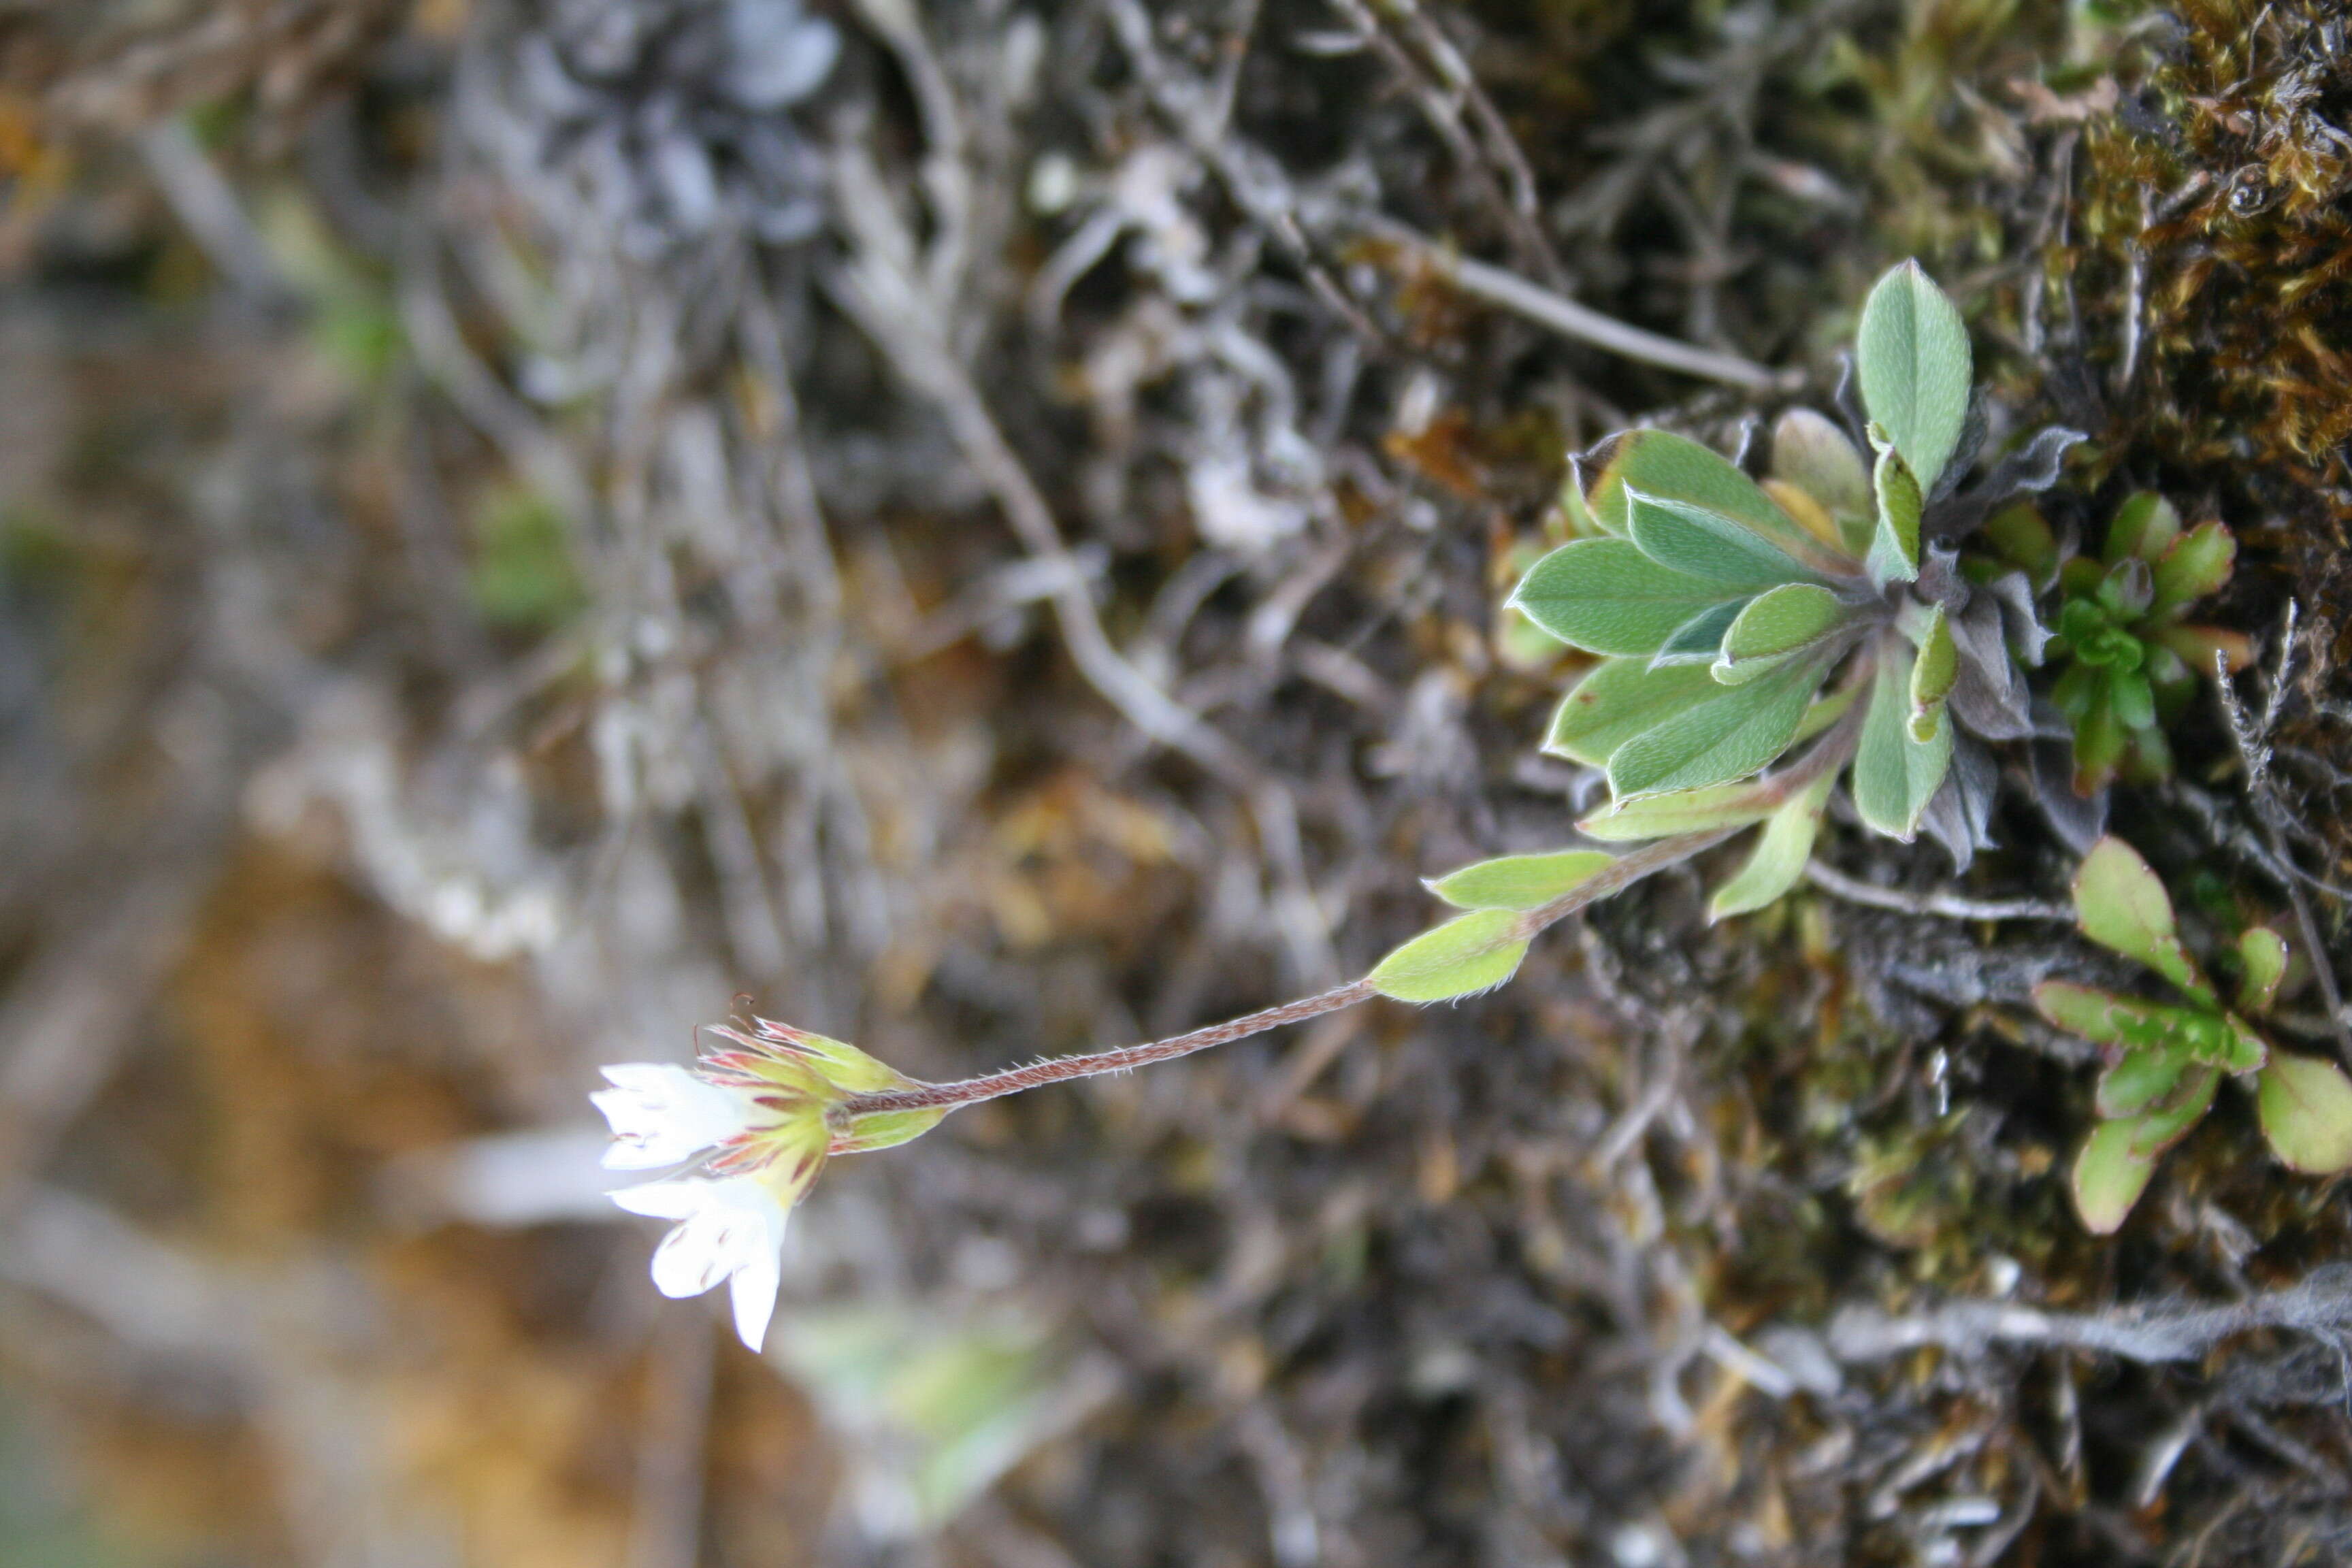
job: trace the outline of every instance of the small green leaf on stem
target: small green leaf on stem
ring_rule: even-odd
[[[1949,725],[1941,725],[1928,742],[1916,739],[1909,727],[1911,658],[1907,646],[1890,637],[1883,640],[1852,773],[1852,795],[1858,813],[1872,830],[1906,841],[1914,837],[1922,816],[1949,767],[1953,746]]]
[[[2258,1079],[2258,1113],[2264,1136],[2278,1157],[2293,1169],[2308,1173],[2330,1173],[2352,1166],[2352,1084],[2336,1066],[2313,1057],[2274,1052]]]
[[[1820,681],[1820,661],[1801,658],[1746,684],[1718,688],[1718,696],[1696,705],[1617,748],[1607,765],[1612,794],[1619,798],[1717,785],[1755,773],[1780,755],[1790,744]]]
[[[1825,804],[1836,774],[1832,769],[1790,799],[1769,819],[1746,866],[1714,895],[1709,906],[1710,921],[1759,910],[1780,898],[1801,879],[1818,834]]]
[[[1601,528],[1620,536],[1629,535],[1627,486],[1658,499],[1691,505],[1741,524],[1820,570],[1836,570],[1836,557],[1784,512],[1753,479],[1719,454],[1688,438],[1658,429],[1641,429],[1617,436],[1595,452],[1591,483],[1586,497],[1591,514]]]
[[[1528,937],[1520,934],[1520,915],[1507,909],[1486,909],[1465,914],[1425,932],[1388,953],[1366,978],[1380,994],[1408,1003],[1433,1003],[1489,990],[1511,979],[1528,950]]]
[[[1923,744],[1933,742],[1943,723],[1944,707],[1958,674],[1958,654],[1944,609],[1939,605],[1934,611],[1915,656],[1909,684],[1908,730],[1911,740]]]
[[[1564,895],[1613,863],[1613,856],[1599,851],[1566,851],[1554,853],[1505,857],[1476,863],[1424,883],[1434,895],[1459,908],[1474,910],[1534,910]]]
[[[1955,449],[1966,420],[1972,379],[1972,357],[1966,327],[1949,300],[1915,261],[1907,261],[1884,274],[1866,300],[1856,341],[1857,374],[1868,415],[1887,430],[1923,490],[1932,490]]]
[[[1738,596],[1723,586],[1662,567],[1624,539],[1578,540],[1551,552],[1528,571],[1509,602],[1543,629],[1564,642],[1594,653],[1623,656],[1653,654],[1693,617],[1728,598]]]
[[[2128,1050],[2101,1075],[2095,1089],[2095,1109],[2102,1119],[2117,1119],[2138,1113],[2172,1089],[2189,1062],[2183,1053],[2158,1048]]]
[[[2079,1152],[2072,1172],[2072,1185],[2076,1209],[2085,1228],[2097,1235],[2108,1235],[2118,1229],[2144,1192],[2153,1173],[2157,1156],[2137,1152],[2132,1146],[2132,1122],[2122,1120],[2104,1121],[2092,1131]]]
[[[2242,968],[2238,1004],[2241,1010],[2259,1017],[2270,1012],[2289,967],[2290,952],[2287,943],[2278,932],[2266,926],[2253,926],[2242,932],[2237,947]]]
[[[2215,1094],[2221,1075],[2211,1067],[2197,1066],[2186,1070],[2144,1110],[2102,1122],[2085,1142],[2074,1168],[2073,1182],[2077,1208],[2086,1227],[2097,1234],[2109,1234],[2118,1227],[2146,1187],[2157,1161],[2204,1115]]]
[[[1619,746],[1701,701],[1711,700],[1720,689],[1705,666],[1683,665],[1654,666],[1638,658],[1606,660],[1593,668],[1566,695],[1554,713],[1543,750],[1592,765],[1602,766]]]
[[[2218,1009],[2219,1003],[2179,935],[2173,907],[2160,881],[2135,848],[2111,835],[2098,841],[2083,861],[2075,878],[2074,897],[2080,928],[2090,940],[2157,970],[2209,1009]]]
[[[1855,611],[1829,589],[1812,584],[1789,583],[1770,589],[1748,603],[1724,634],[1712,672],[1714,680],[1726,685],[1745,684],[1796,655],[1819,646],[1851,624]]]
[[[1787,552],[1744,524],[1696,505],[1651,495],[1628,483],[1625,489],[1630,539],[1651,561],[1675,571],[1748,592],[1811,577],[1812,573]]]
[[[1786,797],[1769,783],[1747,783],[1643,796],[1621,801],[1578,822],[1577,829],[1587,837],[1605,843],[1655,838],[1744,826],[1770,816]]]
[[[1880,445],[1874,478],[1877,500],[1877,520],[1865,564],[1873,585],[1883,589],[1891,583],[1916,580],[1919,553],[1919,528],[1923,510],[1922,487],[1892,445]],[[1885,434],[1874,426],[1870,428],[1874,441],[1880,441]]]
[[[2231,575],[2237,546],[2231,532],[2218,521],[2208,521],[2173,542],[2155,563],[2148,615],[2161,616],[2221,589]]]
[[[1861,455],[1836,424],[1811,409],[1792,406],[1779,418],[1771,436],[1771,470],[1773,477],[1792,483],[1838,519],[1869,515],[1873,501],[1870,476]]]

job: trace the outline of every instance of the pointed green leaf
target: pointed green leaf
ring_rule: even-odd
[[[1603,765],[1618,746],[1701,701],[1710,700],[1719,688],[1704,666],[1686,665],[1653,666],[1639,658],[1606,660],[1593,668],[1565,697],[1555,712],[1542,749],[1591,765]]]
[[[1822,668],[1818,658],[1793,661],[1754,681],[1739,686],[1719,687],[1716,698],[1696,704],[1617,748],[1608,764],[1612,795],[1621,799],[1646,794],[1701,788],[1746,777],[1767,766],[1788,748],[1818,685]]]
[[[2352,1167],[2352,1084],[2336,1066],[2315,1058],[2276,1052],[2257,1080],[2258,1118],[2266,1139],[2279,1158],[2293,1169],[2309,1173],[2328,1173]]]
[[[2103,1121],[2086,1139],[2073,1167],[2071,1184],[2077,1212],[2085,1228],[2096,1235],[2106,1235],[2117,1230],[2151,1180],[2157,1155],[2137,1152],[2132,1146],[2133,1123],[2127,1120]]]
[[[1749,601],[1735,598],[1701,613],[1675,631],[1652,658],[1654,666],[1686,664],[1706,667],[1717,658],[1724,635]]]
[[[1769,817],[1782,803],[1779,792],[1768,784],[1747,783],[1643,796],[1619,802],[1578,822],[1577,828],[1586,837],[1603,842],[1640,840],[1746,825]]]
[[[1473,910],[1533,910],[1573,890],[1614,862],[1612,856],[1598,851],[1566,851],[1554,853],[1505,857],[1473,864],[1425,883],[1433,893],[1456,907]]]
[[[2172,904],[2159,879],[2131,846],[2111,835],[2099,840],[2082,862],[2074,883],[2079,926],[2090,940],[2157,970],[2208,1008],[2218,1008],[2218,1000],[2179,937]]]
[[[1914,658],[1909,686],[1907,724],[1911,739],[1921,743],[1932,742],[1943,721],[1943,709],[1958,675],[1958,653],[1943,607],[1936,606]]]
[[[1801,879],[1815,841],[1835,773],[1832,770],[1790,799],[1768,821],[1746,866],[1714,895],[1708,909],[1710,921],[1759,910],[1780,898]]]
[[[2290,951],[2284,939],[2269,927],[2254,926],[2242,932],[2237,947],[2243,970],[2239,989],[2239,1008],[2258,1017],[2270,1012],[2289,966]]]
[[[1923,506],[1921,487],[1898,452],[1890,445],[1881,445],[1874,475],[1877,500],[1876,521],[1865,565],[1873,584],[1883,589],[1890,583],[1916,581],[1919,556],[1919,530]],[[1885,434],[1874,425],[1870,428],[1874,441],[1882,441]]]
[[[1629,485],[1652,497],[1685,503],[1743,524],[1822,572],[1833,574],[1852,567],[1785,513],[1756,482],[1729,461],[1705,446],[1663,430],[1641,429],[1617,436],[1596,451],[1586,498],[1590,512],[1601,527],[1622,537],[1631,530],[1625,488]]]
[[[2095,1104],[2100,1118],[2116,1119],[2137,1114],[2172,1089],[2189,1063],[2186,1056],[2179,1052],[2142,1049],[2127,1051],[2102,1074],[2097,1085]]]
[[[1836,519],[1869,516],[1874,503],[1869,470],[1858,450],[1834,423],[1811,408],[1792,407],[1782,415],[1773,428],[1771,447],[1772,477],[1789,481],[1810,495]]]
[[[2147,613],[2158,616],[2179,609],[2223,587],[2232,572],[2237,544],[2231,531],[2217,521],[2209,521],[2172,542],[2153,567],[2153,594]]]
[[[1628,483],[1625,489],[1630,539],[1643,552],[1663,567],[1751,592],[1780,584],[1810,578],[1814,574],[1795,557],[1751,528],[1698,506],[1653,496]]]
[[[1908,647],[1889,637],[1882,639],[1872,690],[1852,771],[1851,793],[1858,813],[1871,829],[1908,842],[1914,836],[1923,815],[1949,766],[1953,743],[1949,725],[1939,726],[1932,739],[1924,742],[1913,737],[1908,722],[1912,657]]]
[[[1874,288],[1864,306],[1856,345],[1857,374],[1869,417],[1885,428],[1924,492],[1933,490],[1958,443],[1966,420],[1972,379],[1972,357],[1967,331],[1955,307],[1915,261],[1907,261],[1886,273]]]
[[[1366,978],[1380,994],[1402,1002],[1431,1003],[1488,990],[1506,983],[1516,972],[1528,947],[1528,938],[1518,934],[1519,916],[1512,910],[1495,909],[1468,913],[1425,932],[1391,952]]]
[[[1573,542],[1549,552],[1527,573],[1510,602],[1553,637],[1591,652],[1616,655],[1651,655],[1696,616],[1735,595],[1717,584],[1660,567],[1626,540],[1598,539]]]
[[[1812,584],[1785,584],[1750,600],[1724,634],[1712,678],[1726,685],[1745,684],[1793,656],[1814,647],[1853,624],[1856,610],[1826,588]]]

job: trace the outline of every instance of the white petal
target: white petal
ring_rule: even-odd
[[[730,1284],[730,1303],[740,1339],[755,1353],[761,1350],[766,1330],[774,1310],[781,1279],[779,1247],[763,1244],[755,1256],[746,1259],[733,1276]]]
[[[589,1098],[609,1122],[615,1142],[604,1160],[607,1169],[647,1169],[688,1161],[745,1130],[751,1107],[745,1097],[719,1087],[675,1064],[625,1063],[605,1067],[603,1073],[614,1087],[592,1093]]]
[[[712,1184],[698,1179],[688,1178],[650,1183],[614,1191],[607,1194],[620,1207],[630,1212],[659,1218],[683,1219],[705,1207],[708,1201],[702,1193]]]
[[[730,1237],[727,1220],[717,1214],[707,1213],[687,1219],[672,1229],[655,1251],[651,1263],[651,1278],[659,1292],[673,1299],[691,1297],[710,1289],[733,1270],[736,1259],[727,1246]]]

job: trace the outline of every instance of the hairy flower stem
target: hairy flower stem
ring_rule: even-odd
[[[968,1079],[855,1096],[837,1108],[837,1114],[852,1117],[875,1113],[960,1107],[1062,1081],[1124,1070],[1180,1057],[1349,1007],[1379,994],[1369,979],[1360,979],[1332,989],[1175,1037],[1102,1052],[1048,1059]],[[1517,934],[1529,938],[1562,919],[1723,841],[1747,826],[1743,825],[1655,840],[1632,851],[1566,895],[1521,916]]]
[[[959,1107],[1065,1080],[1124,1070],[1180,1057],[1353,1005],[1376,994],[1368,980],[1360,979],[1330,990],[1181,1035],[1097,1053],[1060,1058],[1013,1068],[972,1079],[853,1097],[840,1109],[843,1114],[855,1116],[878,1112]]]

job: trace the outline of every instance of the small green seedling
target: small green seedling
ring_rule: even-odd
[[[2105,1235],[2118,1228],[2147,1186],[2158,1159],[2204,1116],[2224,1075],[2252,1080],[2263,1136],[2281,1161],[2300,1173],[2326,1173],[2352,1167],[2352,1081],[2329,1062],[2274,1050],[2249,1020],[2267,1015],[2286,975],[2290,953],[2283,938],[2264,926],[2247,930],[2236,944],[2242,974],[2234,1006],[2226,1008],[2179,937],[2171,902],[2158,877],[2129,845],[2111,836],[2096,843],[2078,871],[2074,893],[2080,928],[2092,941],[2158,971],[2189,999],[2184,1005],[2155,1003],[2062,980],[2045,981],[2034,988],[2035,1005],[2048,1022],[2101,1046],[2107,1063],[2095,1089],[2098,1122],[2074,1164],[2072,1184],[2077,1211],[2087,1229]]]
[[[2063,597],[2048,654],[2068,663],[2050,695],[2073,727],[2076,794],[2088,797],[2116,780],[2147,784],[2170,776],[2173,762],[2163,727],[2179,718],[2201,677],[2213,678],[2219,659],[2233,674],[2252,661],[2252,643],[2242,634],[2185,621],[2191,605],[2221,589],[2231,574],[2237,545],[2230,531],[2217,520],[2186,530],[2170,503],[2150,491],[2127,498],[2110,524],[2102,552],[2063,561],[2048,525],[2030,505],[2013,506],[1989,522],[1986,532],[2006,562],[2024,569],[2040,585],[2054,578]]]

